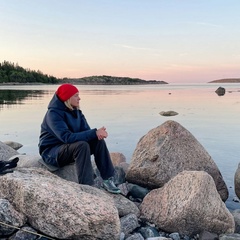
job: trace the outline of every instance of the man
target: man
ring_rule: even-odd
[[[104,138],[107,138],[108,134],[105,127],[91,129],[88,124],[82,112],[79,108],[80,99],[78,90],[73,84],[62,84],[55,93],[48,106],[48,109],[41,125],[41,132],[39,140],[39,152],[43,160],[48,164],[58,167],[62,167],[71,163],[75,162],[78,181],[81,184],[94,185],[94,172],[91,161],[91,155],[93,154],[96,165],[103,179],[103,187],[108,191],[112,193],[120,193],[120,191],[115,185],[113,181],[114,169]]]

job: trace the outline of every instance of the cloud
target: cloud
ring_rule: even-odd
[[[121,48],[125,48],[135,50],[152,51],[158,51],[158,49],[151,48],[137,47],[128,45],[120,44],[114,44],[114,46],[121,47]]]

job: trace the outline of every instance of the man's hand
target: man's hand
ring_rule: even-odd
[[[107,138],[108,134],[105,127],[103,127],[99,129],[96,131],[96,134],[98,138],[98,140],[103,140],[101,139]]]

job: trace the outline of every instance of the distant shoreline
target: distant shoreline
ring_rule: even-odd
[[[152,80],[145,80],[137,78],[124,77],[120,77],[108,76],[105,75],[101,76],[94,76],[79,78],[67,78],[59,79],[54,82],[50,83],[50,82],[22,82],[1,82],[0,84],[3,85],[30,85],[55,84],[61,84],[68,83],[82,85],[139,85],[160,84],[168,84],[168,83],[164,81]]]
[[[25,83],[13,82],[9,82],[7,83],[0,83],[0,86],[10,86],[21,85],[25,86],[23,85],[47,85],[45,84],[50,85],[56,85],[52,83],[41,83],[37,82],[31,83]]]
[[[152,82],[150,83],[117,83],[85,83],[81,82],[67,81],[63,81],[65,82],[53,83],[41,83],[35,82],[37,83],[20,83],[16,82],[6,83],[0,83],[0,86],[16,86],[33,85],[57,85],[61,84],[68,83],[75,85],[113,85],[117,86],[132,85],[154,85],[169,84],[167,83]]]
[[[150,80],[134,79],[130,78],[110,77],[107,81],[102,79],[98,77],[93,79],[93,77],[86,77],[84,78],[73,79],[67,78],[58,80],[58,82],[54,83],[31,82],[24,82],[26,83],[18,82],[6,82],[0,83],[0,86],[14,86],[35,85],[57,85],[61,84],[68,83],[79,85],[131,85],[153,85],[170,84],[164,81]],[[202,84],[215,83],[240,83],[240,78],[227,78],[225,79],[219,79],[204,83]]]
[[[92,76],[80,78],[64,78],[60,80],[62,83],[69,83],[83,85],[138,85],[159,84],[168,84],[168,83],[164,81],[152,80],[145,80],[137,78],[124,77],[120,77],[103,75],[101,76]]]
[[[240,83],[240,78],[229,78],[225,79],[221,79],[208,82],[209,83]]]

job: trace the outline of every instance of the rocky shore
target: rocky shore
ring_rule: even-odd
[[[114,195],[107,192],[101,188],[102,179],[96,169],[95,187],[78,184],[74,164],[58,169],[52,169],[41,163],[40,156],[20,155],[17,150],[21,147],[21,144],[10,142],[0,142],[0,160],[12,159],[17,157],[19,160],[14,171],[0,176],[0,239],[18,240],[23,239],[96,239],[117,240],[158,240],[171,239],[175,240],[206,239],[240,239],[240,209],[230,210],[226,207],[225,202],[228,198],[228,189],[215,162],[193,135],[176,121],[167,121],[161,125],[151,130],[139,140],[130,163],[127,163],[124,155],[120,153],[110,153],[115,169],[114,181],[121,190],[121,194]],[[236,193],[239,198],[240,174],[237,169],[235,177]]]

